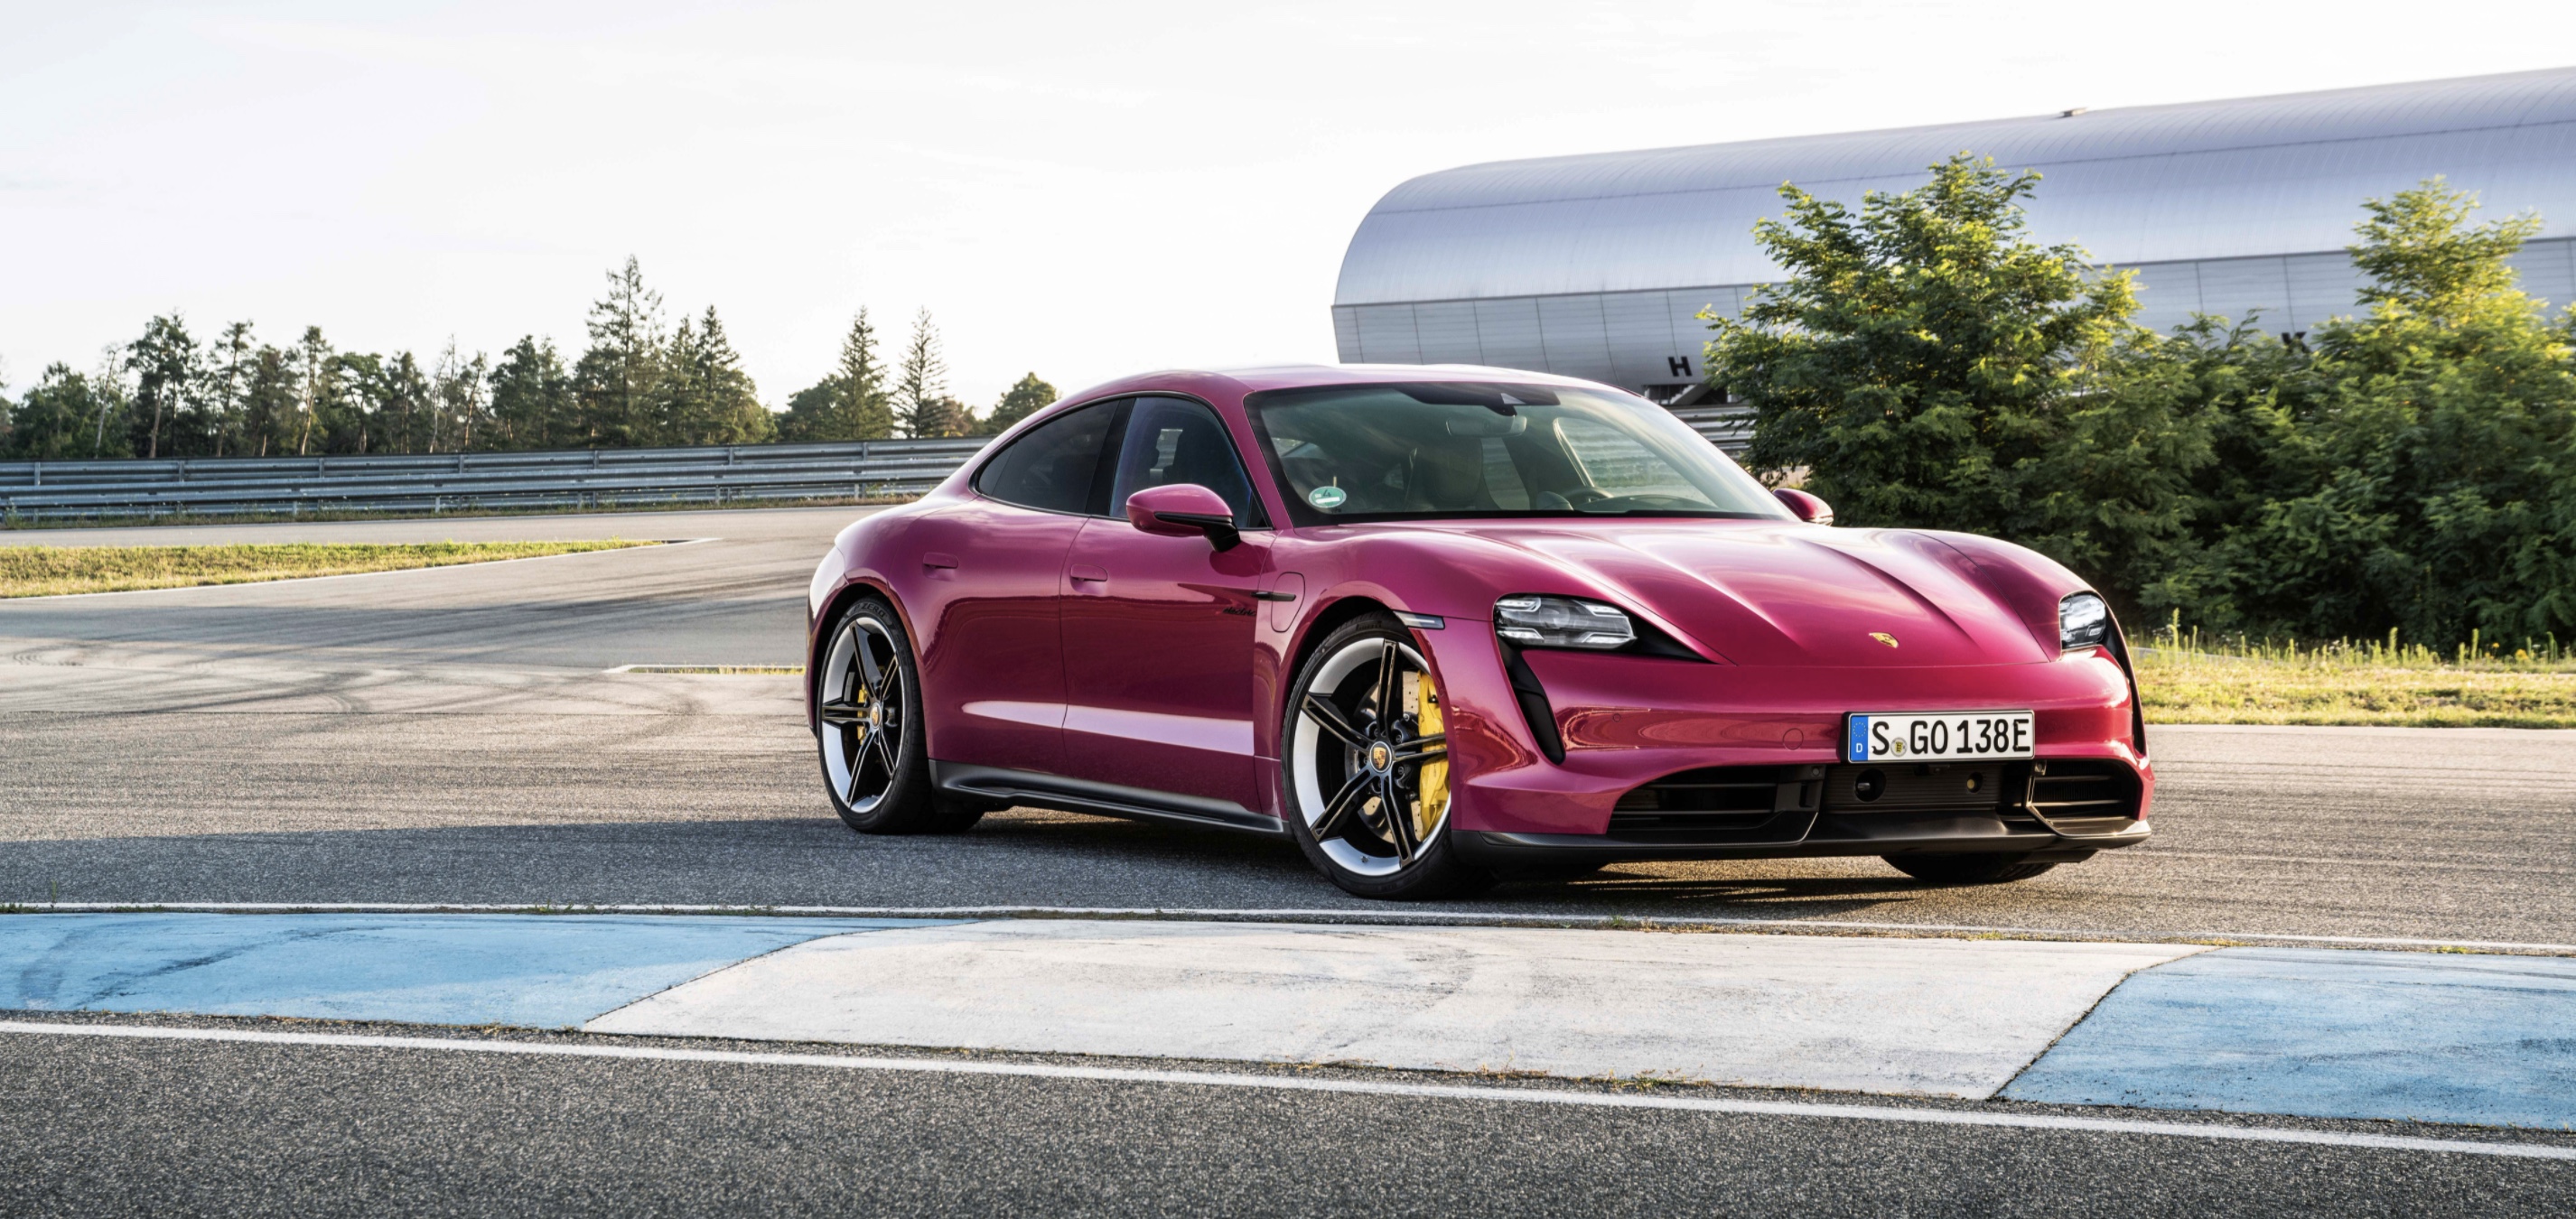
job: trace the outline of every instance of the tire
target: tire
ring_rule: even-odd
[[[836,621],[815,667],[817,686],[815,733],[828,796],[840,818],[854,831],[869,834],[956,833],[972,827],[984,809],[941,795],[933,783],[922,730],[922,705],[918,669],[901,619],[883,599],[872,596],[855,601]]]
[[[1493,886],[1495,874],[1459,859],[1448,831],[1448,762],[1442,733],[1421,731],[1424,713],[1438,710],[1437,687],[1410,631],[1386,613],[1357,618],[1332,632],[1301,667],[1283,709],[1281,781],[1290,830],[1313,865],[1342,889],[1357,896],[1390,900],[1424,900],[1467,895]],[[1402,696],[1405,675],[1416,676],[1414,712],[1405,711]]]
[[[1931,883],[1958,885],[2007,883],[2035,877],[2054,868],[2057,862],[2032,862],[2026,854],[1984,853],[1980,854],[1921,854],[1884,856],[1885,863],[1908,875]]]

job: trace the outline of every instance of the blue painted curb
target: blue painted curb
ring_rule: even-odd
[[[2013,1100],[2352,1118],[2375,1118],[2556,1128],[2576,1127],[2576,959],[2364,951],[2248,948],[2215,950],[2143,971],[2127,979],[2000,1095]]]
[[[574,1025],[698,976],[810,939],[855,932],[938,925],[956,920],[776,918],[708,916],[349,914],[228,915],[182,914],[56,914],[0,916],[0,1008],[275,1016],[445,1024]]]

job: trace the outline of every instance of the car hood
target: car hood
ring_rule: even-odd
[[[1820,528],[1812,525],[1666,520],[1559,525],[1480,523],[1455,532],[1538,561],[1531,565],[1501,563],[1487,573],[1495,594],[1552,593],[1597,597],[1639,612],[1687,642],[1731,663],[1857,666],[1937,666],[2039,662],[2055,657],[2054,639],[2043,645],[2035,622],[2054,625],[2054,597],[2043,590],[2033,597],[2027,573],[1998,572],[1936,535],[1916,531]],[[2041,555],[2027,558],[2064,575]]]

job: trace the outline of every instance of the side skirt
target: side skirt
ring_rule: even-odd
[[[1226,801],[1002,768],[933,760],[931,764],[934,783],[943,792],[973,800],[995,801],[1282,838],[1289,836],[1284,822]]]

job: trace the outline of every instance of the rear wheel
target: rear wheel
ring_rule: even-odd
[[[1984,853],[1980,854],[1925,854],[1884,856],[1885,862],[1910,876],[1933,883],[1962,885],[2012,882],[2037,876],[2054,868],[2057,862],[2032,861],[2026,854]]]
[[[1450,784],[1441,699],[1425,657],[1413,646],[1411,633],[1390,616],[1376,614],[1353,620],[1332,633],[1309,659],[1292,687],[1283,732],[1283,777],[1292,831],[1313,864],[1346,891],[1365,897],[1410,900],[1457,896],[1491,886],[1494,875],[1458,859],[1449,830]]]
[[[983,809],[943,796],[933,785],[922,732],[919,674],[900,619],[883,599],[868,596],[851,605],[836,625],[817,670],[817,738],[827,788],[837,813],[854,831],[873,834],[960,832],[974,825]]]

